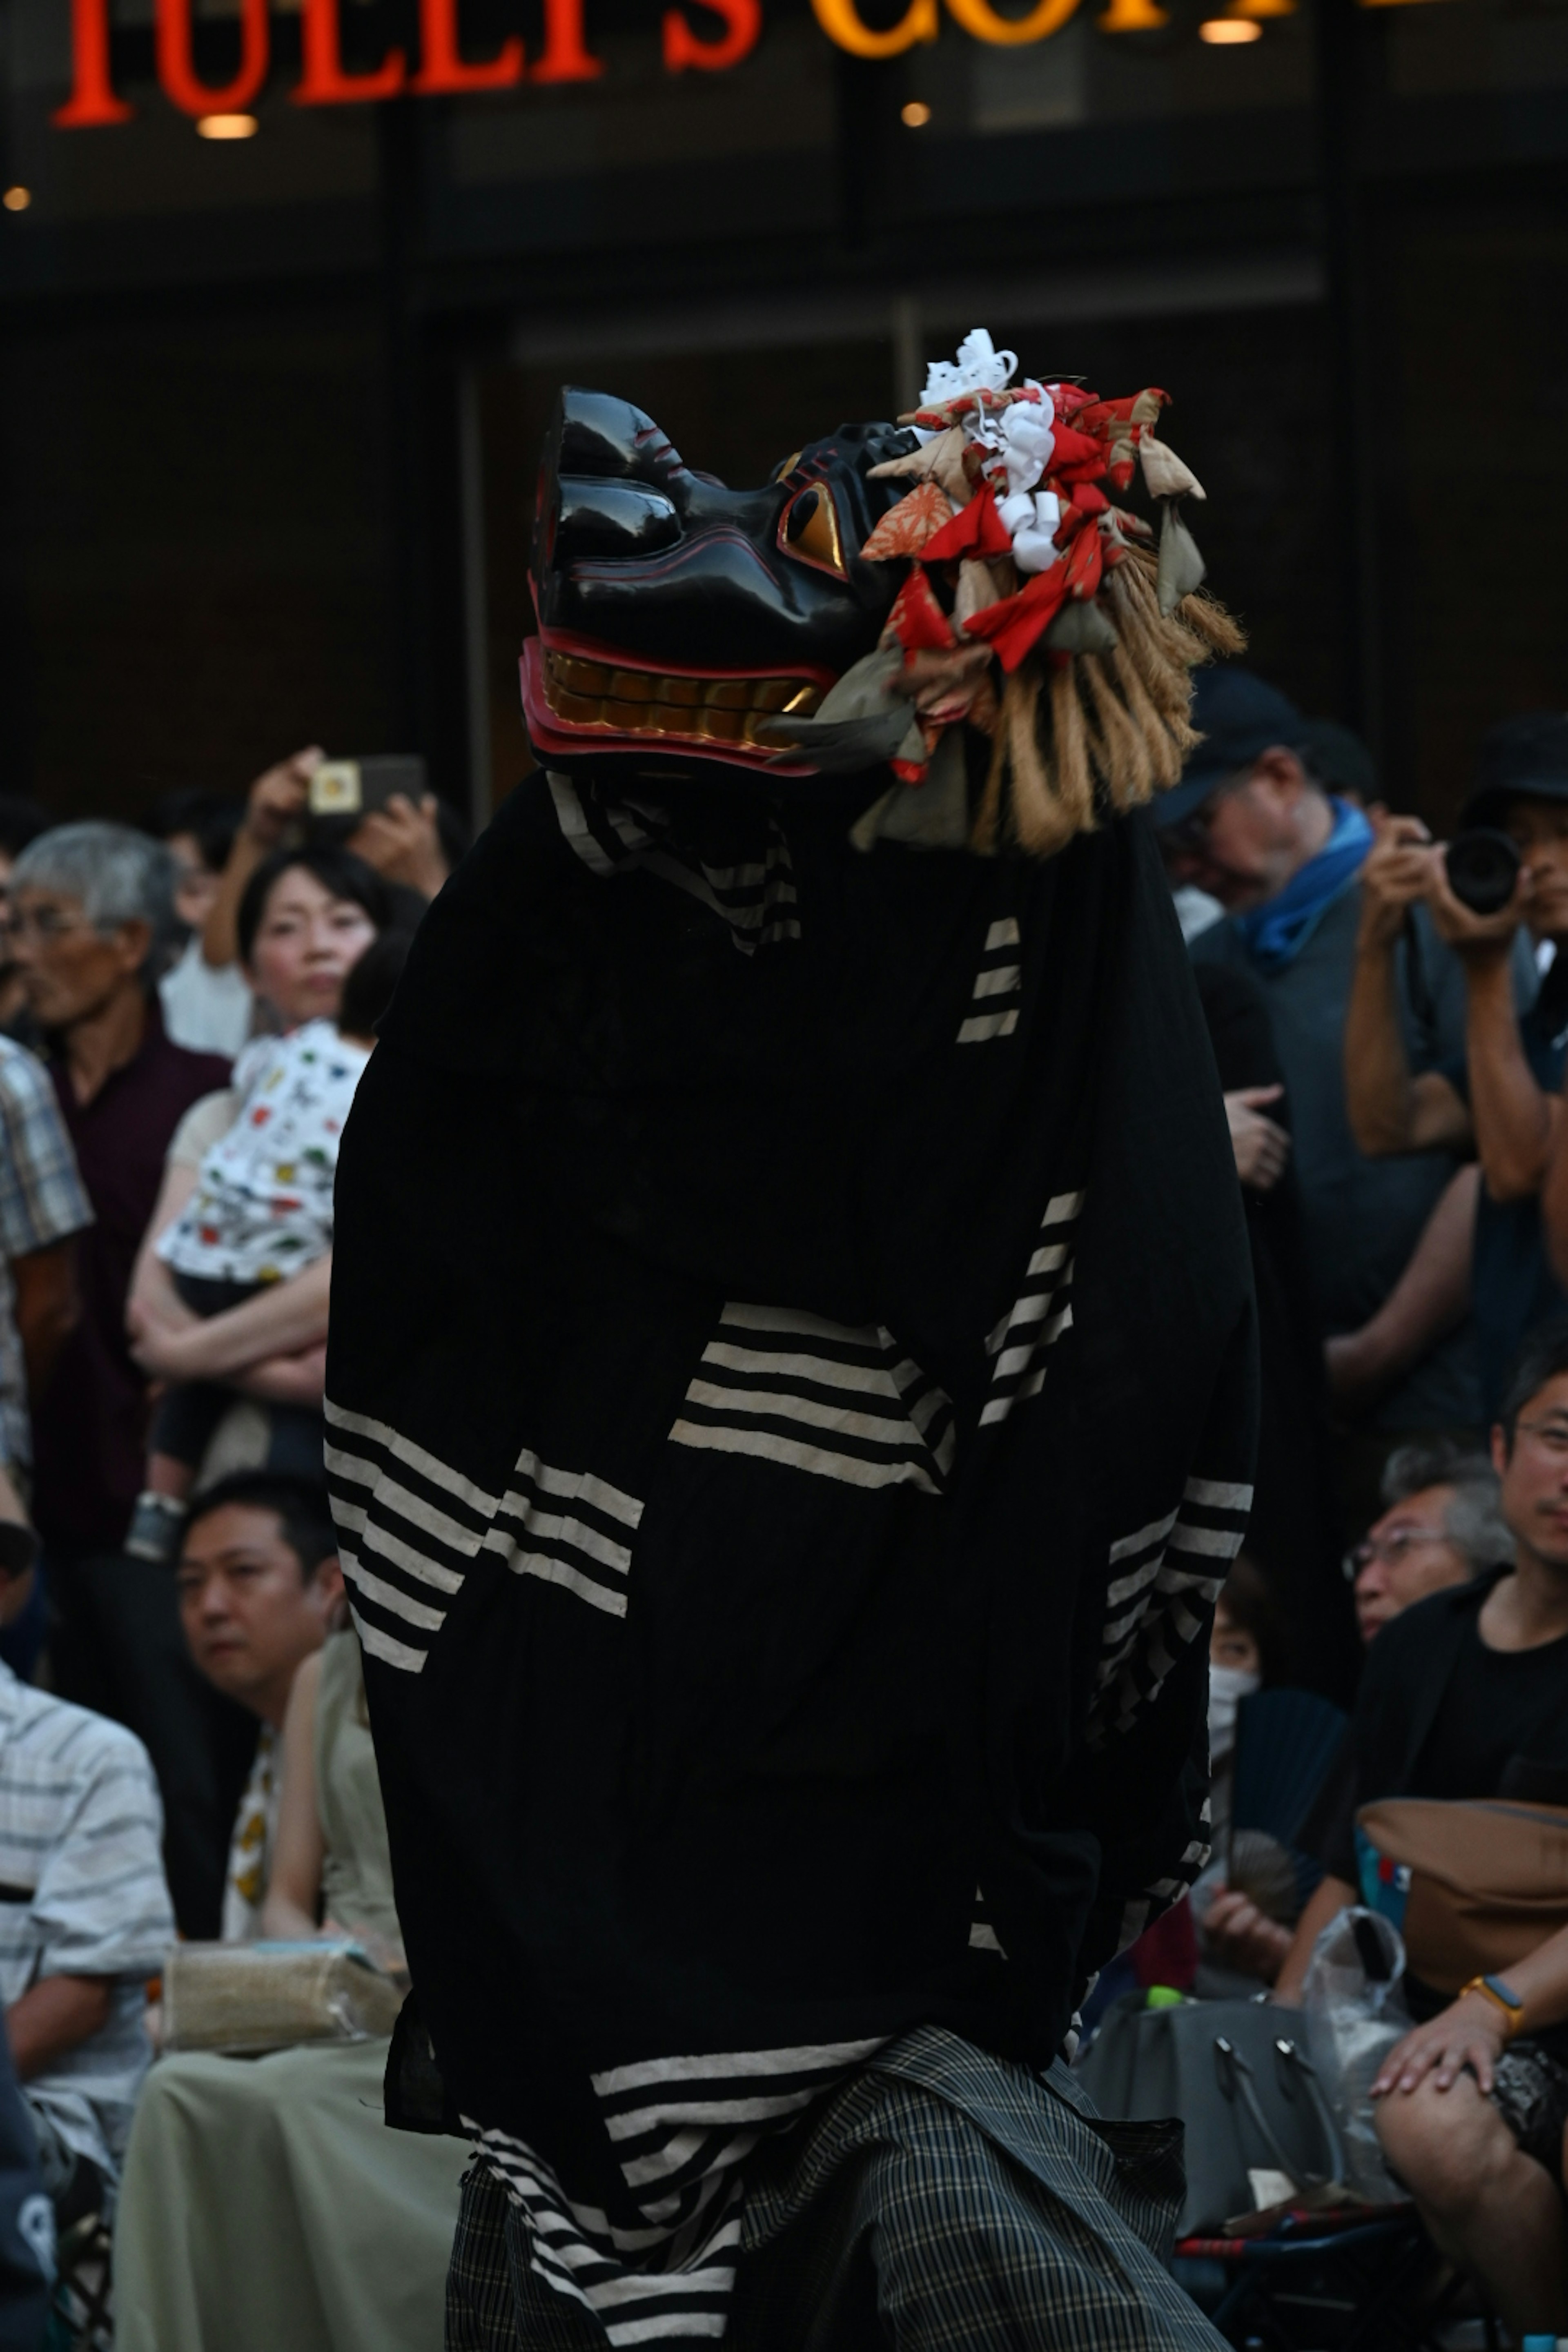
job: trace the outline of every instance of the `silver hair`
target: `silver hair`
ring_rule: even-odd
[[[1515,1542],[1500,1513],[1500,1483],[1489,1458],[1471,1443],[1457,1438],[1440,1438],[1400,1446],[1388,1459],[1381,1484],[1383,1500],[1390,1507],[1430,1487],[1446,1485],[1454,1492],[1445,1515],[1445,1532],[1476,1574],[1512,1559]]]
[[[148,923],[153,935],[150,959],[156,965],[175,928],[174,894],[177,867],[164,845],[135,829],[107,822],[87,821],[54,827],[36,838],[15,862],[9,880],[12,892],[26,887],[56,891],[79,900],[89,921],[103,935],[132,920]]]

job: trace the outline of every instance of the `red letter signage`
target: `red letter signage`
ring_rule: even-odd
[[[585,49],[583,16],[583,0],[544,0],[545,46],[539,64],[530,72],[530,80],[549,83],[584,80],[599,77],[603,71],[603,62],[590,55]]]
[[[480,63],[467,63],[458,52],[458,0],[420,0],[422,66],[408,86],[418,94],[447,94],[507,86],[522,80],[524,67],[524,45],[521,37],[507,38],[495,58]]]
[[[156,0],[156,58],[158,78],[166,96],[174,104],[192,116],[243,111],[260,90],[268,70],[268,0],[242,0],[240,68],[231,84],[212,89],[197,78],[193,57],[191,0]]]
[[[761,0],[704,0],[704,5],[723,20],[726,29],[717,40],[704,42],[693,32],[681,6],[668,8],[663,17],[663,61],[667,70],[677,71],[689,68],[720,71],[739,62],[755,47],[763,26]]]
[[[299,104],[325,104],[377,100],[395,95],[404,86],[405,63],[402,49],[392,49],[380,68],[363,74],[349,74],[342,65],[338,0],[302,0],[301,35],[303,67],[301,80],[290,96]]]
[[[133,109],[115,96],[111,88],[108,0],[72,0],[72,30],[74,80],[71,97],[52,114],[52,121],[59,127],[85,127],[119,123],[132,119]]]

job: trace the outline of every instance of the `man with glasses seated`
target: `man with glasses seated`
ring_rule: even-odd
[[[1441,1439],[1402,1446],[1390,1457],[1381,1483],[1384,1511],[1343,1561],[1344,1576],[1352,1584],[1356,1621],[1363,1644],[1371,1644],[1384,1627],[1419,1601],[1498,1569],[1512,1558],[1513,1539],[1500,1513],[1499,1478],[1489,1457],[1465,1440]],[[1295,1932],[1267,1915],[1245,1893],[1227,1889],[1215,1896],[1204,1919],[1205,1944],[1215,1961],[1243,1974],[1273,1983],[1290,1952]],[[1347,1733],[1301,1832],[1306,1851],[1341,1853],[1353,1838],[1357,1766],[1353,1733]]]
[[[1309,723],[1281,693],[1235,664],[1197,672],[1192,722],[1203,734],[1179,784],[1152,809],[1173,884],[1196,886],[1220,901],[1226,917],[1193,939],[1194,962],[1243,970],[1263,989],[1285,1089],[1311,1269],[1327,1334],[1362,1335],[1401,1292],[1387,1344],[1358,1350],[1357,1385],[1384,1384],[1368,1406],[1368,1442],[1343,1460],[1352,1524],[1369,1514],[1384,1458],[1397,1436],[1482,1426],[1468,1316],[1469,1217],[1441,1217],[1440,1204],[1461,1163],[1456,1151],[1434,1148],[1374,1160],[1359,1150],[1346,1112],[1342,1042],[1362,921],[1362,870],[1373,846],[1373,828],[1360,808],[1326,792],[1312,765]],[[1394,963],[1398,1015],[1410,1068],[1428,1072],[1463,1056],[1466,994],[1462,971],[1421,905],[1413,916],[1415,963],[1402,942]],[[1527,996],[1534,983],[1527,952],[1518,965]]]
[[[174,866],[167,851],[141,833],[106,823],[56,827],[28,845],[12,869],[9,934],[94,1220],[77,1247],[81,1312],[34,1413],[34,1518],[45,1546],[51,1606],[59,1620],[55,1639],[56,1688],[81,1703],[116,1713],[105,1661],[93,1655],[79,1604],[83,1572],[94,1557],[117,1552],[142,1483],[149,1383],[131,1356],[123,1318],[132,1269],[162,1181],[163,1157],[174,1129],[193,1102],[226,1084],[228,1062],[174,1046],[163,1032],[156,987],[159,953],[172,935]]]
[[[1508,1562],[1405,1609],[1372,1644],[1352,1726],[1353,1788],[1319,1850],[1329,1874],[1306,1908],[1278,1979],[1276,2000],[1297,2001],[1317,1936],[1339,1909],[1358,1900],[1354,1821],[1361,1808],[1384,1799],[1568,1801],[1568,1325],[1554,1325],[1527,1340],[1512,1373],[1491,1446],[1512,1553]],[[1559,1936],[1509,1970],[1447,2002],[1406,1973],[1403,1990],[1417,2027],[1384,2067],[1376,2122],[1386,2157],[1447,2252],[1478,2273],[1502,2317],[1518,2332],[1568,2330],[1568,2237],[1559,2189],[1568,2105],[1568,1937]]]
[[[1400,1447],[1389,1459],[1381,1486],[1386,1509],[1345,1559],[1344,1572],[1353,1588],[1357,1623],[1363,1642],[1369,1644],[1386,1624],[1417,1601],[1496,1569],[1512,1559],[1513,1541],[1501,1514],[1500,1480],[1487,1454],[1461,1440],[1441,1439]]]

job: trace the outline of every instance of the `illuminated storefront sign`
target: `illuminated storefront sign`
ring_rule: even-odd
[[[419,0],[418,58],[394,47],[374,68],[350,71],[342,62],[339,0],[301,0],[301,75],[289,95],[296,104],[320,106],[371,101],[405,93],[425,96],[463,94],[529,82],[545,84],[592,80],[604,69],[587,45],[583,0],[543,0],[544,42],[537,57],[528,58],[521,37],[509,37],[494,56],[476,62],[461,55],[457,0]],[[992,0],[910,0],[903,16],[885,30],[868,25],[856,0],[811,0],[819,26],[838,47],[862,58],[889,58],[937,37],[942,5],[962,28],[982,43],[1008,47],[1037,43],[1053,36],[1077,13],[1083,0],[1037,0],[1020,16],[1004,15]],[[159,84],[172,105],[200,121],[237,115],[258,96],[270,68],[268,0],[241,0],[239,67],[228,83],[213,87],[198,79],[194,54],[192,0],[155,0],[155,54]],[[128,121],[134,110],[111,86],[110,0],[71,0],[74,77],[71,96],[51,117],[62,128],[97,127]],[[719,20],[718,33],[697,29],[683,5],[668,6],[662,17],[663,63],[669,72],[728,69],[754,49],[763,27],[763,0],[702,0],[704,16]],[[1163,26],[1169,15],[1160,0],[1101,0],[1094,21],[1107,34],[1131,33]],[[1298,0],[1231,0],[1230,15],[1258,19],[1293,12]],[[1363,5],[1399,5],[1401,0],[1360,0]]]

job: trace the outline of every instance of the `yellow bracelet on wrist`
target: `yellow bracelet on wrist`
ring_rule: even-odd
[[[1525,2018],[1525,2004],[1505,1979],[1494,1974],[1476,1976],[1461,1988],[1460,1998],[1474,1993],[1485,1998],[1498,2010],[1504,2021],[1506,2041],[1511,2041],[1522,2029]]]

